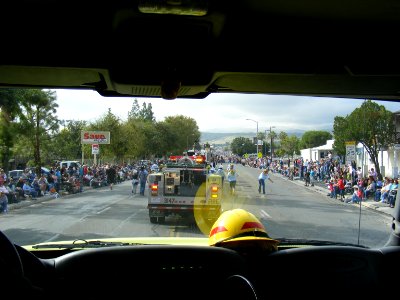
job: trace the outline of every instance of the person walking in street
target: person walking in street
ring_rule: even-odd
[[[117,175],[115,167],[112,164],[111,166],[107,166],[106,170],[107,180],[108,183],[110,187],[110,190],[112,190],[114,185],[116,181],[116,177]]]
[[[223,167],[224,166],[220,165],[219,164],[217,172],[215,173],[221,176],[222,188],[223,186],[225,177],[225,173],[223,169]]]
[[[268,169],[264,169],[260,174],[258,178],[259,185],[258,190],[259,193],[261,193],[261,189],[264,195],[265,193],[265,182],[267,179],[273,183],[273,182],[268,173]]]
[[[233,164],[232,164],[229,170],[227,175],[227,179],[229,183],[230,187],[230,194],[233,195],[235,194],[235,188],[237,179],[237,175],[236,171],[233,167]]]
[[[137,190],[137,186],[139,183],[138,171],[135,169],[133,169],[132,172],[132,193],[135,194],[136,194]]]
[[[148,171],[146,170],[144,166],[142,166],[140,171],[138,175],[139,179],[140,187],[140,195],[144,196],[145,188],[147,180],[148,175]]]

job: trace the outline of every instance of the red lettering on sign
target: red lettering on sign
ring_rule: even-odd
[[[85,132],[84,135],[84,139],[94,139],[99,140],[97,139],[105,140],[106,138],[107,137],[103,134],[90,134],[87,132]]]

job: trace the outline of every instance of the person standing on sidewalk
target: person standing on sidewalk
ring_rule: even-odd
[[[268,169],[264,169],[260,174],[258,178],[259,183],[258,192],[261,193],[261,188],[263,192],[263,194],[265,194],[265,182],[267,179],[273,183],[273,182],[269,175],[268,174]]]
[[[4,181],[5,181],[3,177],[0,177],[0,209],[1,207],[0,213],[7,213],[8,211],[8,199],[7,194],[9,194],[9,192],[6,187],[5,188]]]
[[[340,174],[339,179],[337,183],[338,189],[339,189],[340,201],[344,202],[345,198],[345,185],[343,175],[341,175]]]
[[[305,186],[309,186],[310,184],[310,171],[306,170],[305,171],[304,175],[305,181]]]
[[[310,178],[310,185],[313,186],[314,186],[315,176],[316,176],[316,172],[313,166],[310,171],[310,176],[309,174]]]

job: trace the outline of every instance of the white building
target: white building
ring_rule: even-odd
[[[320,159],[328,157],[328,155],[329,151],[333,152],[333,146],[334,140],[327,140],[326,144],[324,145],[312,148],[304,149],[301,150],[301,157],[303,157],[304,162],[306,159],[314,161],[320,160]]]

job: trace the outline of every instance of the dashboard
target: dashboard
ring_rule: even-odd
[[[400,247],[392,246],[379,249],[371,249],[348,246],[320,246],[288,249],[270,253],[260,253],[244,254],[235,250],[217,247],[170,245],[141,245],[139,246],[122,246],[74,251],[46,251],[30,252],[20,246],[16,247],[26,277],[34,289],[36,295],[42,299],[53,298],[58,294],[68,298],[97,299],[106,296],[151,299],[269,299],[273,297],[295,297],[320,298],[324,296],[368,296],[375,293],[389,296],[395,292],[394,285],[400,266]],[[29,296],[32,297],[32,291],[27,289]]]

